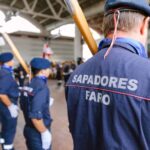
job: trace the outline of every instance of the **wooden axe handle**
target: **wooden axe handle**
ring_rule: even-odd
[[[5,39],[8,43],[12,51],[22,66],[28,75],[29,73],[30,72],[28,67],[24,60],[23,59],[15,45],[7,33],[2,32],[1,34],[2,34]]]
[[[68,8],[68,9],[72,16],[82,35],[83,35],[83,37],[92,53],[93,54],[95,54],[98,50],[97,44],[96,43],[89,28],[88,24],[81,8],[79,5],[78,1],[76,0],[64,0]]]

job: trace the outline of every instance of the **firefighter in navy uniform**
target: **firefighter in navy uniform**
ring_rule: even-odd
[[[25,119],[24,137],[25,137],[28,150],[50,150],[51,148],[51,142],[52,138],[50,130],[51,121],[52,121],[49,111],[49,101],[50,95],[47,83],[47,79],[50,73],[50,63],[47,59],[39,58],[33,58],[30,64],[33,77],[31,81],[28,86],[24,86],[21,90],[21,108],[23,111]]]
[[[0,144],[4,144],[4,140],[1,136],[1,115],[0,117]],[[0,61],[0,69],[2,64]]]
[[[14,150],[13,142],[15,136],[17,123],[18,109],[17,103],[19,94],[18,86],[13,76],[13,66],[14,64],[13,57],[12,53],[7,52],[5,53],[0,54],[0,61],[2,65],[0,71],[0,112],[2,128],[1,135],[4,140],[4,143],[2,147],[3,150]]]
[[[150,150],[150,62],[147,58],[145,47],[147,40],[148,27],[150,12],[150,8],[146,0],[107,0],[105,4],[104,15],[104,32],[105,38],[99,43],[99,50],[96,55],[80,66],[74,71],[66,85],[66,94],[69,122],[69,127],[73,140],[74,146],[74,150]]]

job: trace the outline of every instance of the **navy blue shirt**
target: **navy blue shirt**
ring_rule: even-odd
[[[106,43],[102,44],[102,49],[96,55],[80,66],[74,71],[69,80],[66,87],[66,95],[68,111],[69,123],[69,128],[73,138],[74,146],[74,150],[150,150],[150,62],[148,59],[138,56],[136,49],[132,45],[122,42],[116,42],[108,55],[104,61],[104,55],[110,44]]]
[[[21,99],[21,103],[25,118],[27,126],[35,128],[31,121],[31,119],[42,119],[46,127],[50,127],[51,121],[52,120],[50,115],[49,108],[49,102],[50,94],[46,81],[38,77],[36,77],[32,79],[31,82],[28,87],[24,87],[24,96],[30,97],[29,98],[27,103],[27,98],[23,97],[26,99]]]
[[[17,104],[19,93],[18,86],[13,76],[13,74],[9,69],[5,68],[2,67],[0,70],[0,94],[4,94],[8,96],[10,99],[12,103]]]

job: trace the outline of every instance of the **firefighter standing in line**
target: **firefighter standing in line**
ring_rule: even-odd
[[[33,58],[30,64],[33,77],[31,81],[28,86],[23,87],[21,91],[23,92],[21,98],[21,108],[23,111],[24,116],[25,120],[24,136],[26,140],[26,144],[28,149],[31,150],[50,150],[51,148],[51,142],[52,138],[50,130],[51,121],[52,121],[49,111],[49,104],[50,94],[47,83],[47,79],[50,73],[50,63],[47,59],[41,58]]]
[[[1,136],[4,140],[4,143],[2,147],[3,150],[14,150],[14,148],[13,143],[16,131],[17,121],[18,111],[18,107],[17,105],[19,93],[18,86],[14,78],[13,71],[13,67],[14,63],[13,58],[13,54],[8,52],[0,54],[0,61],[2,65],[0,71],[0,111],[1,121],[2,127]]]

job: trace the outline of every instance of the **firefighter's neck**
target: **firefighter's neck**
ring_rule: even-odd
[[[129,32],[117,31],[116,36],[116,38],[129,38],[137,41],[141,43],[145,46],[145,41],[144,43],[141,37],[140,33],[136,32],[131,32],[133,31]],[[113,37],[113,33],[110,34],[106,37],[112,39]]]

